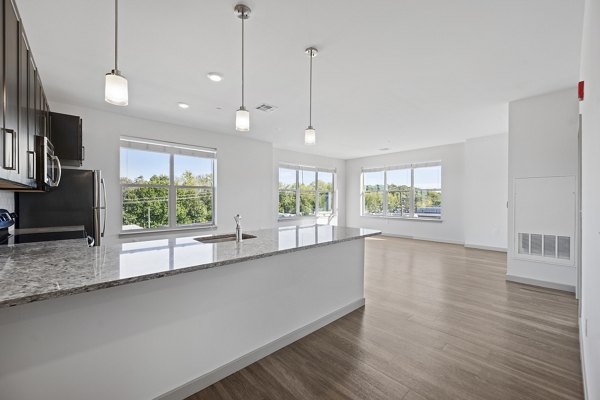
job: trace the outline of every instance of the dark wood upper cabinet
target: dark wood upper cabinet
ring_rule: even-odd
[[[51,139],[54,147],[55,154],[60,160],[63,165],[74,166],[81,167],[84,157],[84,151],[82,143],[82,119],[78,116],[50,112]]]
[[[19,172],[19,91],[18,80],[19,70],[18,66],[19,54],[19,23],[11,1],[4,0],[3,5],[3,50],[4,55],[3,60],[4,82],[4,105],[3,143],[2,166],[5,171],[3,175],[9,180],[20,183],[21,179]]]
[[[5,141],[10,138],[5,136],[4,123],[5,108],[4,101],[4,89],[3,85],[4,81],[4,34],[5,20],[4,0],[0,0],[0,31],[2,34],[2,40],[0,40],[0,86],[2,89],[2,93],[0,93],[0,164],[0,178],[4,179],[4,178],[8,177],[8,172],[3,170],[5,153]]]
[[[0,87],[2,91],[0,98],[0,189],[37,189],[36,172],[35,135],[48,136],[50,132],[49,108],[40,77],[35,65],[23,26],[13,0],[0,0],[0,31],[2,35],[0,42]]]
[[[10,1],[5,0],[4,46],[5,52],[4,61],[5,83],[5,114],[4,127],[17,131],[19,127],[19,54],[19,24],[13,7]]]

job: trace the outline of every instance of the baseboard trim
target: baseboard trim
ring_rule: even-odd
[[[587,400],[589,399],[587,387],[587,378],[585,366],[585,362],[584,355],[585,357],[584,346],[584,332],[585,328],[583,324],[584,324],[584,320],[581,318],[579,318],[579,330],[580,352],[580,357],[582,373],[583,388],[584,394],[584,399]]]
[[[575,293],[575,286],[553,282],[540,280],[524,277],[506,274],[506,280],[508,281],[525,284],[559,290],[571,292]]]
[[[365,299],[361,298],[322,317],[315,321],[293,331],[232,361],[227,363],[222,366],[155,398],[155,400],[180,400],[188,397],[257,361],[280,349],[325,326],[351,312],[365,305]]]
[[[480,245],[474,244],[465,243],[463,247],[468,248],[476,249],[494,251],[507,253],[507,248],[491,246]]]
[[[507,253],[507,248],[481,245],[467,243],[460,241],[446,239],[432,238],[422,237],[409,235],[405,235],[390,233],[382,232],[382,236],[401,238],[416,240],[427,241],[439,243],[462,245],[466,248],[469,248],[494,251]]]
[[[401,238],[417,240],[434,242],[451,244],[464,245],[464,242],[460,241],[450,240],[446,239],[430,238],[422,237],[407,235],[403,235],[390,233],[382,232],[382,236]]]

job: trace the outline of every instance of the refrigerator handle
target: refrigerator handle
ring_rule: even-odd
[[[101,178],[101,183],[103,195],[103,201],[104,203],[102,208],[104,209],[103,227],[101,235],[101,237],[104,237],[106,228],[107,210],[107,194],[106,189],[105,182],[104,178]]]

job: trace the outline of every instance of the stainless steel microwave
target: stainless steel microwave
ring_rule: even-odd
[[[35,136],[36,140],[37,160],[36,159],[37,169],[37,180],[39,185],[44,189],[50,188],[58,186],[60,182],[62,169],[61,166],[60,161],[54,153],[54,147],[47,137],[39,136]]]

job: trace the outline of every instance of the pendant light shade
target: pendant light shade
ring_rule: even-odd
[[[310,64],[309,87],[309,125],[305,131],[305,137],[304,139],[305,145],[316,145],[316,131],[312,125],[312,59],[318,54],[318,50],[314,47],[310,47],[305,50],[305,52],[310,58]]]
[[[249,18],[251,10],[250,8],[243,4],[237,4],[234,9],[237,17],[241,19],[241,29],[242,27],[241,44],[241,82],[242,86],[241,91],[241,107],[236,112],[236,131],[243,132],[248,132],[250,129],[250,114],[245,107],[244,100],[245,100],[244,95],[245,95],[244,88],[244,49],[245,51],[244,42],[244,21]]]
[[[236,111],[236,130],[242,132],[246,132],[250,130],[250,116],[249,111],[248,111],[243,107],[239,107],[241,108]]]
[[[105,101],[111,104],[119,106],[128,106],[128,82],[120,73],[118,69],[118,0],[115,0],[115,63],[114,68],[111,72],[106,74],[105,79]]]
[[[305,144],[308,145],[312,145],[316,144],[316,130],[311,126],[309,126],[305,131]]]
[[[111,73],[106,74],[105,79],[105,101],[111,104],[119,106],[128,106],[128,83],[126,79],[116,70],[112,70]]]

